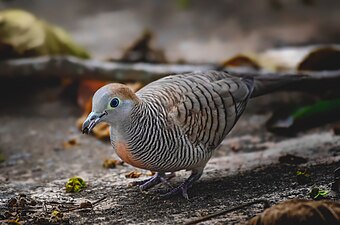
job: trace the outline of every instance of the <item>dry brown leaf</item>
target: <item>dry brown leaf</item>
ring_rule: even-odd
[[[163,51],[164,50],[152,48],[151,46],[151,42],[154,36],[152,32],[148,30],[144,30],[141,35],[141,36],[136,39],[126,50],[123,55],[120,61],[125,62],[139,62],[160,63],[165,63],[168,61],[167,60]]]
[[[340,216],[340,203],[329,201],[322,201],[300,200],[289,200],[276,205],[275,205],[248,221],[248,225],[283,225],[287,224],[298,225],[334,225],[339,224]]]
[[[63,143],[63,147],[66,148],[70,148],[74,146],[79,144],[77,139],[76,138],[72,138],[68,140]]]
[[[102,140],[109,140],[110,134],[110,128],[108,124],[103,122],[98,124],[93,128],[93,131],[92,131],[95,137]]]
[[[138,178],[143,174],[141,172],[137,171],[132,171],[124,176],[127,178]]]
[[[7,9],[0,11],[0,60],[25,57],[32,57],[46,55],[71,55],[83,58],[90,58],[89,54],[84,49],[77,45],[67,33],[67,32],[60,28],[39,19],[29,12],[17,9]]]
[[[146,175],[147,176],[153,176],[157,173],[153,171],[149,171]]]
[[[308,71],[329,70],[333,70],[340,69],[340,45],[319,45],[317,46],[295,47],[290,47],[275,49],[268,50],[260,54],[258,60],[261,67],[269,70],[276,71],[283,71],[300,70]]]
[[[90,113],[91,111],[91,103],[92,97],[97,90],[101,87],[107,84],[107,82],[100,81],[94,80],[82,80],[79,85],[77,96],[77,101],[79,106],[80,105],[85,112],[83,113]]]
[[[233,152],[238,152],[241,148],[241,144],[237,141],[233,141],[235,142],[232,142],[229,144],[230,148]]]
[[[244,54],[239,54],[225,61],[221,64],[220,69],[222,69],[226,67],[246,67],[254,69],[260,69],[260,66],[256,59],[255,58],[257,57]]]
[[[111,168],[116,168],[117,165],[123,165],[124,163],[123,161],[114,159],[105,159],[103,163],[103,167],[108,169]]]
[[[297,69],[297,70],[304,71],[313,71],[334,70],[339,70],[340,68],[340,47],[338,46],[323,46],[325,47],[320,47],[313,50],[306,55],[302,61],[298,64]]]

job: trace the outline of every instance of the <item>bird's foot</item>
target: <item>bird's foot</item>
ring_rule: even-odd
[[[138,181],[134,181],[129,183],[129,186],[139,186],[144,184],[148,182],[154,178],[154,176],[151,177],[144,180]]]
[[[139,186],[139,188],[141,191],[145,191],[151,188],[160,183],[162,183],[166,185],[168,187],[173,188],[169,181],[171,178],[175,177],[175,173],[166,174],[164,173],[156,173],[155,175],[148,179],[141,181],[136,181],[131,183],[132,186]]]
[[[165,198],[181,193],[181,194],[185,199],[189,200],[189,197],[187,192],[188,190],[193,184],[196,181],[200,178],[202,174],[203,168],[200,170],[193,170],[192,173],[189,178],[182,183],[182,184],[175,188],[164,194],[161,194],[161,197],[165,197]]]
[[[189,200],[189,197],[187,191],[189,187],[187,187],[189,186],[184,184],[186,183],[184,183],[179,186],[175,188],[174,188],[168,192],[167,192],[164,194],[159,195],[164,198],[170,197],[178,194],[181,193],[181,194],[185,199]]]

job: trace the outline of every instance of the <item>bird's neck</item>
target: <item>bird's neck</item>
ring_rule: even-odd
[[[150,119],[155,116],[156,112],[150,107],[148,103],[142,102],[135,106],[131,111],[129,116],[128,116],[122,121],[118,124],[111,124],[111,137],[112,141],[121,141],[127,143],[132,149],[136,142],[142,141],[145,132],[153,132],[148,129],[150,125]]]
[[[142,149],[143,150],[147,151],[151,149],[154,144],[155,143],[151,143],[151,136],[157,135],[158,130],[154,130],[152,124],[158,122],[154,121],[159,117],[155,113],[152,108],[146,104],[141,104],[134,108],[129,116],[117,126],[111,126],[111,142],[120,158],[124,161],[136,167],[144,169],[152,169],[152,167],[143,161],[139,155]]]

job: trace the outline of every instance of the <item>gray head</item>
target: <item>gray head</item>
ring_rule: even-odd
[[[123,84],[113,83],[104,86],[97,90],[93,97],[92,104],[92,111],[87,118],[83,124],[82,129],[83,133],[90,133],[93,128],[100,122],[105,122],[109,123],[112,127],[118,127],[125,119],[129,117],[131,111],[140,101],[139,99],[130,88]]]

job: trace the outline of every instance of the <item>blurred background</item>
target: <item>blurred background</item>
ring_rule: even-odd
[[[0,9],[13,8],[18,8],[30,11],[38,17],[42,19],[65,28],[71,35],[75,41],[87,49],[95,57],[104,58],[108,57],[119,58],[124,50],[139,36],[144,29],[148,29],[155,34],[153,45],[157,48],[163,49],[169,61],[175,62],[181,59],[191,62],[209,62],[216,63],[241,52],[260,51],[275,47],[292,46],[302,46],[312,44],[338,43],[339,39],[340,2],[336,0],[262,0],[258,1],[246,0],[217,0],[212,3],[204,0],[187,0],[165,1],[152,0],[138,1],[104,1],[74,0],[71,5],[68,0],[50,1],[32,0],[28,1],[10,0],[0,2]]]
[[[190,218],[196,218],[255,199],[263,198],[275,204],[284,200],[300,198],[311,200],[324,199],[339,201],[340,181],[339,171],[340,159],[340,0],[217,0],[213,1],[193,0],[177,0],[171,1],[149,0],[138,1],[126,0],[99,1],[81,0],[61,0],[55,1],[33,0],[0,0],[0,210],[0,223],[15,220],[21,224],[113,224],[135,224],[184,223]],[[98,125],[90,136],[80,134],[80,127],[91,109],[92,96],[98,88],[110,82],[126,83],[135,92],[152,81],[170,74],[203,70],[226,70],[238,77],[245,74],[261,77],[297,76],[304,75],[308,77],[307,82],[286,86],[279,91],[251,100],[245,112],[232,131],[216,151],[201,180],[188,192],[192,198],[189,202],[179,198],[166,201],[154,198],[156,191],[142,194],[135,188],[126,188],[133,179],[144,179],[150,176],[150,171],[138,170],[123,163],[113,151],[109,141],[109,127],[105,124]],[[255,207],[215,219],[213,223],[242,224],[264,210],[259,205]],[[66,193],[65,183],[72,176],[80,176],[86,183],[86,188],[78,193]],[[94,203],[99,199],[106,199],[90,212],[67,211],[85,199]],[[174,180],[177,185],[187,174],[182,170]],[[18,210],[17,203],[23,197],[27,204]],[[29,209],[35,211],[28,217],[22,209]],[[30,205],[26,202],[37,202],[38,206]],[[65,212],[62,217],[56,212]]]

